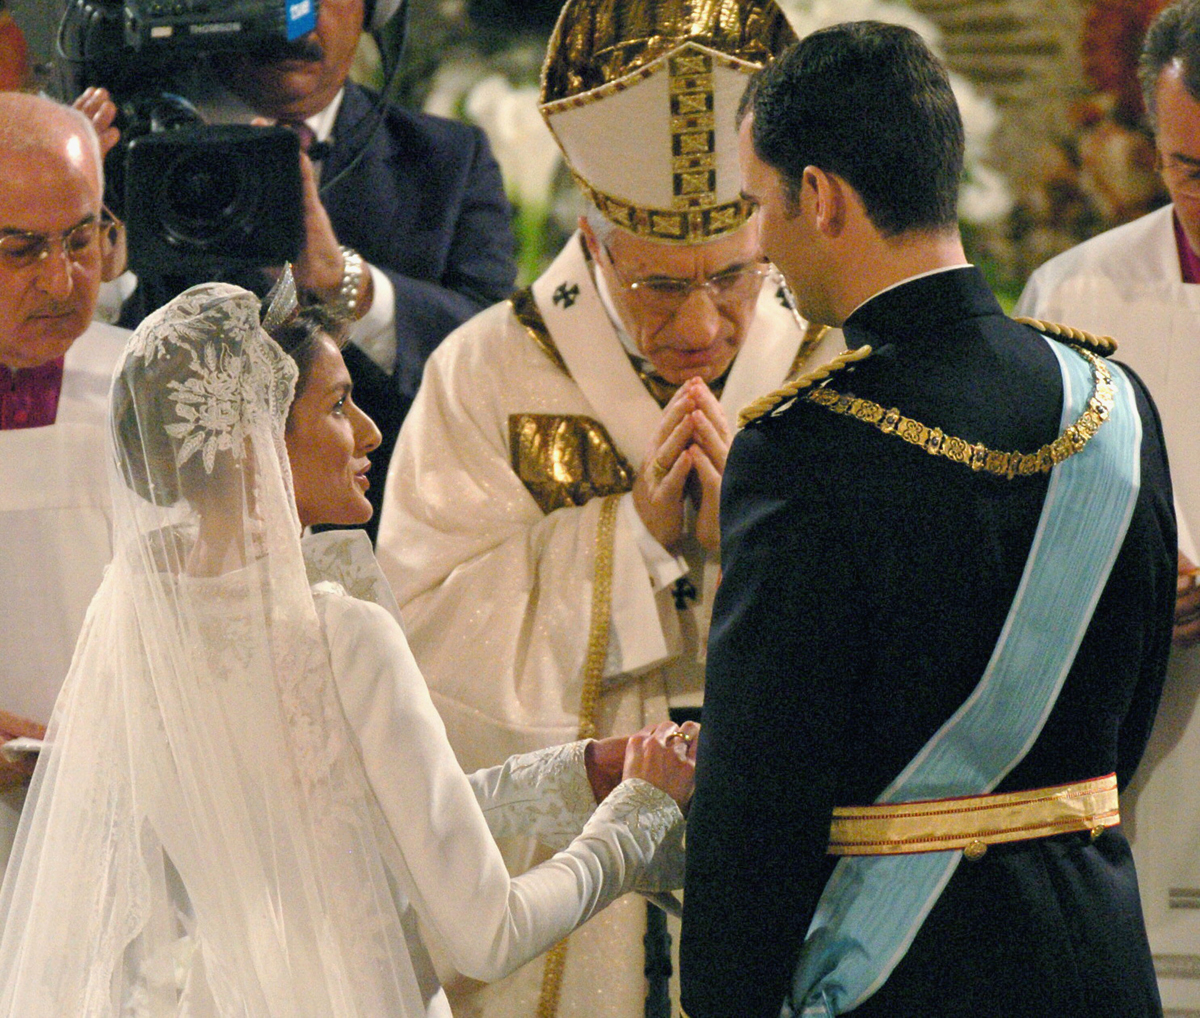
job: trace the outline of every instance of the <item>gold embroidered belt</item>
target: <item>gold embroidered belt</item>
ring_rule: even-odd
[[[834,808],[827,853],[833,855],[889,855],[961,849],[971,861],[982,857],[990,844],[1036,839],[1071,832],[1090,831],[1093,838],[1120,821],[1115,774],[1085,781],[1026,791],[864,806]]]

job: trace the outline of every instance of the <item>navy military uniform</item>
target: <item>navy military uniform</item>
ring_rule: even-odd
[[[683,1005],[691,1018],[778,1018],[815,905],[836,860],[825,854],[833,806],[871,803],[971,693],[987,665],[1023,571],[1048,483],[1046,474],[1010,479],[974,471],[802,397],[749,425],[734,442],[724,479],[721,513],[724,580],[716,601],[709,649],[705,714],[689,833],[682,957]],[[853,1011],[854,1016],[1145,1016],[1161,1014],[1128,843],[1117,826],[1093,840],[1087,832],[991,847],[979,862],[962,861],[907,952],[882,988]],[[857,310],[843,326],[848,345],[871,344],[873,356],[833,376],[829,384],[991,449],[1033,451],[1059,435],[1063,386],[1056,360],[1039,333],[1006,317],[976,270],[965,267],[922,277],[878,295]],[[1176,541],[1170,484],[1157,412],[1142,384],[1130,373],[1142,419],[1141,486],[1128,533],[1058,701],[1034,745],[996,791],[1039,788],[1116,773],[1123,788],[1141,756],[1158,702],[1172,629]]]

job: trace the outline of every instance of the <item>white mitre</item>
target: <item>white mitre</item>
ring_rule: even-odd
[[[775,0],[641,0],[567,0],[551,38],[541,80],[540,108],[585,196],[614,224],[646,238],[681,244],[698,244],[735,231],[746,221],[752,211],[740,196],[735,112],[751,75],[796,39]]]

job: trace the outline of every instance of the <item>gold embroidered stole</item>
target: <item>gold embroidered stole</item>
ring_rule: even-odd
[[[515,413],[508,416],[511,466],[545,514],[560,508],[584,505],[593,498],[621,494],[632,490],[637,470],[625,459],[602,422],[583,415]],[[570,373],[551,337],[529,289],[514,294],[510,302],[516,317],[534,342],[559,370],[570,378]]]

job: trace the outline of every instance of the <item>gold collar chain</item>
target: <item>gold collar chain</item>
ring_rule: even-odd
[[[1047,473],[1057,464],[1083,449],[1109,415],[1114,401],[1112,377],[1107,366],[1099,357],[1073,344],[1067,344],[1091,364],[1093,387],[1084,412],[1054,440],[1032,453],[1002,452],[943,433],[940,428],[932,428],[905,416],[896,408],[886,408],[869,400],[841,394],[828,387],[814,389],[805,396],[808,400],[835,413],[853,417],[877,428],[885,434],[894,434],[906,442],[924,448],[929,454],[941,456],[971,468],[1007,478]]]

